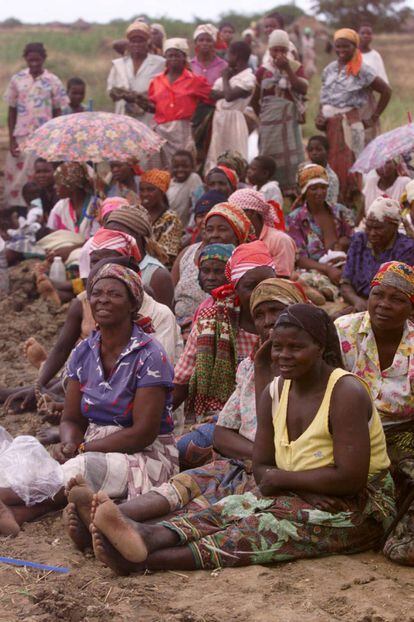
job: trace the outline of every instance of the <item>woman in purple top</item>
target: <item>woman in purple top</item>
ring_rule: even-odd
[[[368,210],[365,225],[365,231],[355,233],[351,241],[341,280],[341,293],[346,302],[352,305],[354,312],[366,311],[371,281],[382,264],[391,261],[399,261],[414,266],[414,240],[405,235],[398,232],[398,228],[401,222],[401,212],[399,202],[383,196],[375,199]]]
[[[178,455],[173,434],[172,403],[173,369],[162,346],[152,337],[136,326],[134,320],[142,303],[143,289],[140,277],[130,269],[118,264],[105,264],[93,275],[88,284],[88,294],[94,319],[99,329],[74,349],[67,366],[68,378],[64,409],[60,426],[61,443],[54,447],[55,467],[52,471],[66,488],[69,504],[67,515],[69,521],[72,501],[82,495],[87,482],[95,491],[102,489],[113,498],[131,498],[165,482],[178,472]],[[9,488],[0,488],[0,534],[17,534],[19,525],[65,505],[64,489],[58,485],[43,496],[44,502],[27,507],[14,491],[11,483]],[[28,483],[29,488],[36,481],[33,476]],[[79,548],[83,547],[79,534]],[[84,515],[85,524],[90,520]]]

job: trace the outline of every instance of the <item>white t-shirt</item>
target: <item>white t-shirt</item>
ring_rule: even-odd
[[[371,67],[378,77],[382,78],[389,85],[389,80],[386,72],[383,60],[379,52],[375,50],[371,50],[370,52],[364,53],[362,54],[364,63]]]
[[[280,206],[283,206],[283,197],[278,182],[274,181],[269,181],[259,189],[256,185],[253,189],[258,191],[264,195],[266,201],[274,200],[274,201],[278,202]]]
[[[380,189],[377,184],[379,179],[379,177],[376,171],[372,171],[366,176],[363,191],[365,199],[365,213],[376,198],[385,194],[391,198],[399,201],[402,194],[404,193],[406,185],[411,181],[411,178],[406,176],[398,176],[393,185],[384,190]]]

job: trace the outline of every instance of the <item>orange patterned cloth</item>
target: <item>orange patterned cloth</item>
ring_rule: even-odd
[[[205,217],[205,224],[212,216],[219,216],[226,220],[233,230],[240,244],[244,243],[248,240],[249,234],[251,234],[253,229],[251,221],[241,208],[229,203],[219,203],[212,208]]]
[[[343,28],[335,32],[334,37],[334,42],[340,39],[345,39],[349,41],[354,44],[356,49],[352,58],[346,65],[346,71],[348,75],[353,74],[351,75],[357,76],[359,73],[362,65],[363,59],[362,55],[359,49],[360,39],[358,34],[355,30],[347,28]]]
[[[144,182],[152,185],[158,188],[164,193],[166,193],[169,187],[171,179],[171,175],[168,171],[157,169],[152,169],[147,171],[141,175],[140,182]]]
[[[378,285],[388,285],[397,289],[406,295],[414,305],[414,269],[407,264],[397,261],[391,261],[382,264],[377,273],[374,277],[371,283],[371,288],[372,288]]]

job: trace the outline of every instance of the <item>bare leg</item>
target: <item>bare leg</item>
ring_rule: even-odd
[[[21,505],[10,505],[9,508],[13,514],[16,521],[19,525],[36,519],[46,515],[47,514],[61,509],[67,504],[63,489],[58,492],[54,499],[49,499],[33,506],[25,506],[21,500]]]
[[[38,440],[44,445],[54,444],[59,442],[60,440],[59,426],[45,426],[47,425],[41,427],[37,435]]]
[[[68,483],[65,491],[69,502],[65,512],[64,519],[68,534],[78,549],[83,551],[86,548],[92,546],[92,542],[89,527],[91,520],[91,508],[93,497],[93,492],[88,486],[86,481],[80,474],[71,479]]]
[[[18,534],[20,530],[19,525],[14,516],[12,512],[4,503],[0,501],[0,536],[14,536]]]
[[[55,306],[61,306],[61,301],[58,294],[50,280],[45,274],[40,274],[36,280],[37,289],[40,296],[47,300],[51,301]]]
[[[149,492],[123,503],[118,506],[122,513],[127,517],[135,521],[141,522],[162,517],[170,513],[170,506],[166,498],[155,492]]]

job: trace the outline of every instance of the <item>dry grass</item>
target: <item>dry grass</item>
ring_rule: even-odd
[[[21,58],[22,49],[28,41],[40,40],[44,42],[49,54],[47,65],[50,70],[56,73],[65,82],[69,77],[77,75],[85,79],[88,86],[87,99],[92,98],[95,110],[112,110],[112,104],[106,93],[106,79],[110,68],[111,60],[114,56],[110,46],[111,40],[122,35],[123,25],[119,26],[97,26],[86,32],[74,32],[69,30],[49,29],[31,27],[2,32],[0,48],[0,92],[4,92],[11,75],[24,65]],[[411,62],[414,52],[414,42],[411,35],[379,35],[375,41],[375,46],[383,56],[393,90],[393,96],[390,104],[382,118],[382,128],[388,130],[403,124],[407,121],[407,112],[411,109],[414,114],[414,80],[411,70]],[[307,123],[304,127],[305,138],[315,133],[314,120],[318,106],[318,95],[321,81],[317,75],[312,81],[309,96],[309,102],[307,114]],[[333,59],[333,55],[328,55],[323,51],[322,46],[318,46],[318,65],[319,71]],[[4,102],[0,100],[0,124],[5,124],[7,110]]]

